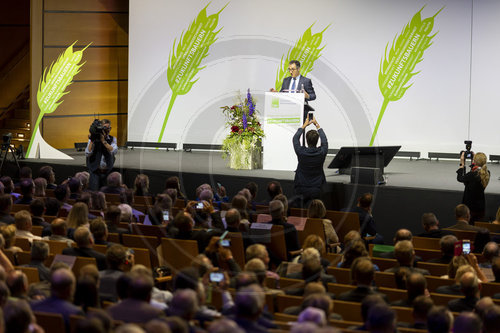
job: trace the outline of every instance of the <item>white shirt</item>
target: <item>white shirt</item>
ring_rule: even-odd
[[[296,92],[301,90],[303,88],[299,87],[299,83],[301,75],[298,75],[295,79],[295,91],[292,91],[292,87],[294,80],[294,78],[291,78],[290,83],[288,88],[289,92]]]

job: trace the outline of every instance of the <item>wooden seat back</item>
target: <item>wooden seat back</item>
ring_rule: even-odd
[[[188,266],[190,266],[192,261],[198,254],[198,245],[197,241],[193,240],[180,240],[168,238],[161,238],[161,244],[160,253],[157,254],[160,256],[160,265],[165,265],[176,271]]]
[[[95,258],[81,257],[77,257],[75,262],[72,268],[72,270],[76,278],[77,278],[80,276],[80,272],[81,268],[87,265],[92,265],[97,266]]]
[[[62,254],[62,252],[64,249],[68,247],[68,243],[63,241],[58,241],[48,240],[44,239],[43,242],[46,242],[49,246],[49,253],[54,254]]]
[[[142,225],[144,224],[131,224],[131,228],[132,234],[157,237],[159,239],[163,237],[167,237],[166,227],[164,226]]]
[[[245,257],[245,252],[242,234],[238,232],[235,233],[231,232],[225,237],[229,237],[231,243],[230,248],[231,251],[233,255],[234,259],[243,270],[244,267],[246,262]]]
[[[395,280],[394,273],[379,272],[375,272],[374,279],[376,286],[381,287],[392,288],[396,288],[396,284]]]
[[[152,206],[154,203],[154,201],[152,197],[150,196],[134,196],[134,204],[144,205],[148,206]]]
[[[15,269],[18,270],[19,270],[26,274],[28,281],[29,284],[36,283],[40,281],[39,276],[38,269],[33,267],[16,266]]]
[[[119,194],[103,193],[105,194],[106,202],[110,204],[119,204],[121,203],[120,196]]]
[[[413,236],[412,241],[414,248],[418,248],[432,250],[440,250],[439,238],[435,238],[421,237]]]
[[[15,240],[14,245],[20,248],[24,251],[30,251],[31,249],[31,244],[28,238],[18,237],[16,236]]]
[[[41,226],[32,226],[32,230],[31,231],[33,235],[41,237],[42,235],[43,227]]]
[[[43,328],[45,332],[65,332],[66,330],[65,323],[62,315],[58,313],[51,313],[34,311],[34,316],[35,314],[37,324]]]
[[[500,224],[495,224],[488,222],[475,222],[475,226],[488,229],[491,232],[496,233],[500,233]]]
[[[272,252],[276,256],[285,262],[287,259],[287,249],[284,234],[284,226],[273,225],[271,229],[271,243],[266,245]]]
[[[435,305],[440,305],[447,306],[449,301],[456,299],[462,298],[465,296],[453,295],[442,294],[434,293],[430,293],[431,297],[434,302]]]
[[[427,281],[427,289],[431,292],[435,292],[438,287],[448,285],[452,285],[456,282],[452,279],[445,279],[437,276],[427,275],[425,277]]]
[[[30,212],[30,209],[29,204],[13,204],[11,210],[11,212],[18,212],[22,210],[26,210],[26,211]]]
[[[329,211],[327,210],[325,218],[331,220],[334,228],[339,238],[340,242],[343,242],[345,236],[349,231],[353,230],[360,231],[359,214],[357,213],[346,212],[336,211]]]
[[[303,228],[302,232],[299,232],[299,238],[300,244],[304,244],[305,239],[310,235],[316,235],[320,237],[326,245],[326,238],[324,226],[323,221],[323,219],[309,218],[308,217]]]
[[[416,267],[428,270],[431,275],[436,276],[442,276],[447,274],[448,272],[448,265],[444,264],[432,263],[421,262],[418,262]]]
[[[330,265],[327,269],[327,274],[333,275],[336,279],[337,283],[346,284],[346,285],[351,284],[351,270],[347,268],[339,268],[331,266]]]

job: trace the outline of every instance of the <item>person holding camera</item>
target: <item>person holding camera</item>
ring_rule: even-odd
[[[117,139],[109,134],[111,129],[111,123],[107,118],[100,121],[97,118],[91,125],[89,130],[88,143],[85,152],[87,159],[87,165],[90,174],[89,187],[91,190],[96,191],[105,184],[106,179],[113,167],[116,153],[118,149],[117,144]]]
[[[485,196],[484,192],[489,182],[490,177],[490,173],[488,170],[486,165],[487,159],[485,154],[481,152],[475,154],[470,151],[472,162],[471,167],[471,171],[466,172],[465,160],[467,152],[462,152],[460,159],[460,166],[457,172],[457,180],[465,185],[462,203],[466,205],[470,210],[470,223],[473,224],[477,221],[480,221],[485,216]]]

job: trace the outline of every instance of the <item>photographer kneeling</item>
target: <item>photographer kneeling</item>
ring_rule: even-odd
[[[112,170],[118,148],[116,138],[110,135],[111,125],[110,121],[106,119],[100,121],[96,118],[89,129],[89,140],[85,152],[87,159],[87,165],[90,174],[89,187],[91,190],[96,191],[105,184],[105,181],[108,175]]]
[[[490,174],[486,165],[487,159],[485,154],[480,152],[480,153],[475,154],[469,150],[465,152],[461,152],[460,163],[460,167],[457,171],[457,180],[465,185],[462,203],[466,205],[470,209],[471,217],[469,222],[472,226],[476,221],[480,221],[484,218],[485,212],[485,196],[484,192],[489,182]],[[468,157],[472,159],[471,172],[466,172],[465,160],[466,158],[465,153],[468,153]]]

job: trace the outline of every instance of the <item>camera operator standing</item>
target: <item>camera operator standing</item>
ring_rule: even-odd
[[[469,207],[471,215],[470,224],[474,224],[476,221],[480,221],[484,218],[485,212],[485,196],[484,192],[489,182],[490,174],[486,165],[487,159],[485,154],[480,152],[480,153],[475,154],[470,150],[470,143],[467,147],[467,151],[462,151],[460,159],[460,167],[457,171],[457,180],[465,185],[462,203]],[[470,158],[472,162],[470,172],[466,172],[466,168],[465,163],[466,157]]]
[[[112,170],[118,148],[116,138],[110,135],[111,125],[110,121],[106,119],[100,121],[96,118],[89,129],[89,140],[85,152],[87,159],[87,165],[90,174],[89,185],[89,189],[96,191],[102,186],[103,186],[108,175]]]

